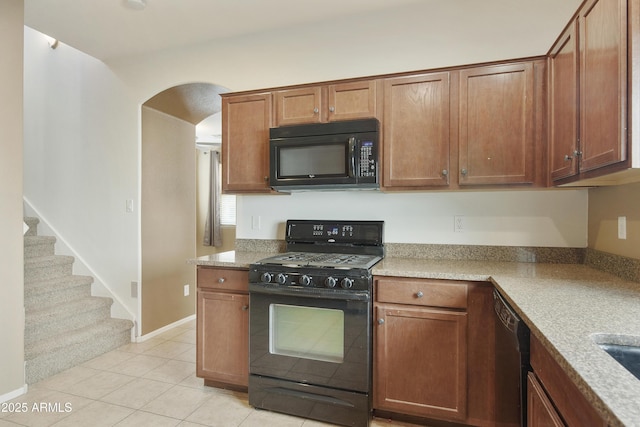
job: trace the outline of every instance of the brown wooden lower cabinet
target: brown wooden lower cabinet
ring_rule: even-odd
[[[565,426],[555,408],[546,394],[542,386],[532,372],[528,373],[527,404],[527,420],[528,426],[547,427],[561,427]]]
[[[249,320],[248,271],[231,269],[203,267],[201,265],[198,269],[196,368],[197,376],[205,379],[205,385],[211,385],[245,390],[248,385],[248,358]]]
[[[441,310],[425,308],[402,308],[384,305],[378,305],[375,310],[379,323],[376,330],[377,344],[376,350],[377,362],[375,373],[377,388],[375,396],[376,407],[416,415],[460,420],[466,418],[466,373],[467,369],[466,338],[467,314],[463,312]]]
[[[374,309],[374,410],[474,425],[491,425],[493,416],[493,396],[494,328],[491,293],[492,288],[490,284],[453,281],[387,277],[376,277],[374,288],[375,298]]]
[[[533,407],[528,408],[528,427],[565,425],[570,426],[607,426],[605,422],[551,355],[537,337],[531,335],[531,364],[533,371],[529,376],[529,382],[528,399],[530,406],[533,399]],[[533,380],[533,387],[530,386]]]

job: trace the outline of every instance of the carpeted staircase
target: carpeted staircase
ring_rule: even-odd
[[[86,361],[130,342],[133,323],[129,320],[110,318],[110,310],[113,300],[109,298],[91,296],[92,277],[72,275],[72,269],[74,258],[70,256],[56,255],[54,249],[55,237],[37,235],[38,218],[24,218],[29,228],[24,238],[25,340],[26,384],[31,384]]]

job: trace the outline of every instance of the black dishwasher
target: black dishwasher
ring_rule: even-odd
[[[497,318],[495,325],[495,340],[496,344],[495,367],[496,383],[495,387],[496,417],[496,424],[502,426],[526,426],[527,384],[527,374],[530,369],[530,333],[529,329],[508,304],[499,292],[494,289],[494,308]]]

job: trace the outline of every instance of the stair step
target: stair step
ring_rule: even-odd
[[[44,280],[72,274],[72,265],[75,257],[62,255],[51,255],[53,256],[48,256],[33,258],[28,258],[24,260],[24,281],[27,282]]]
[[[24,236],[24,258],[34,258],[54,255],[55,249],[56,238],[52,236],[34,236]]]
[[[40,222],[38,218],[34,217],[24,217],[23,220],[29,227],[29,229],[25,234],[25,236],[33,236],[37,235],[37,227],[39,223]]]
[[[81,328],[95,324],[110,318],[110,308],[113,302],[112,298],[98,297],[90,297],[92,296],[50,306],[41,309],[37,308],[26,311],[25,322],[25,343],[31,343],[57,335],[69,333]]]
[[[31,384],[67,369],[85,362],[97,356],[129,343],[131,339],[130,331],[133,326],[133,322],[121,319],[108,319],[102,322],[82,328],[70,333],[52,337],[48,339],[25,345],[26,377],[27,384]]]
[[[74,256],[55,255],[55,236],[37,236],[38,218],[27,217],[23,219],[29,227],[24,238],[24,252],[25,360],[25,374],[27,384],[32,384],[67,369],[131,342],[131,329],[134,325],[131,320],[114,319],[109,316],[113,302],[111,298],[91,296],[91,288],[94,278],[89,276],[73,275]]]
[[[24,304],[27,311],[38,308],[42,308],[68,301],[74,300],[91,295],[91,285],[94,279],[90,276],[73,275],[71,276],[65,276],[44,280],[25,283]]]

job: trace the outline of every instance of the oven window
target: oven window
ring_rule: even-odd
[[[270,340],[270,353],[275,354],[329,362],[342,363],[344,356],[344,314],[342,310],[285,305],[281,304],[271,304],[269,310]]]
[[[287,147],[280,147],[279,152],[279,177],[283,178],[314,175],[321,176],[331,175],[346,176],[347,172],[346,157],[346,144],[342,143],[330,144]]]

